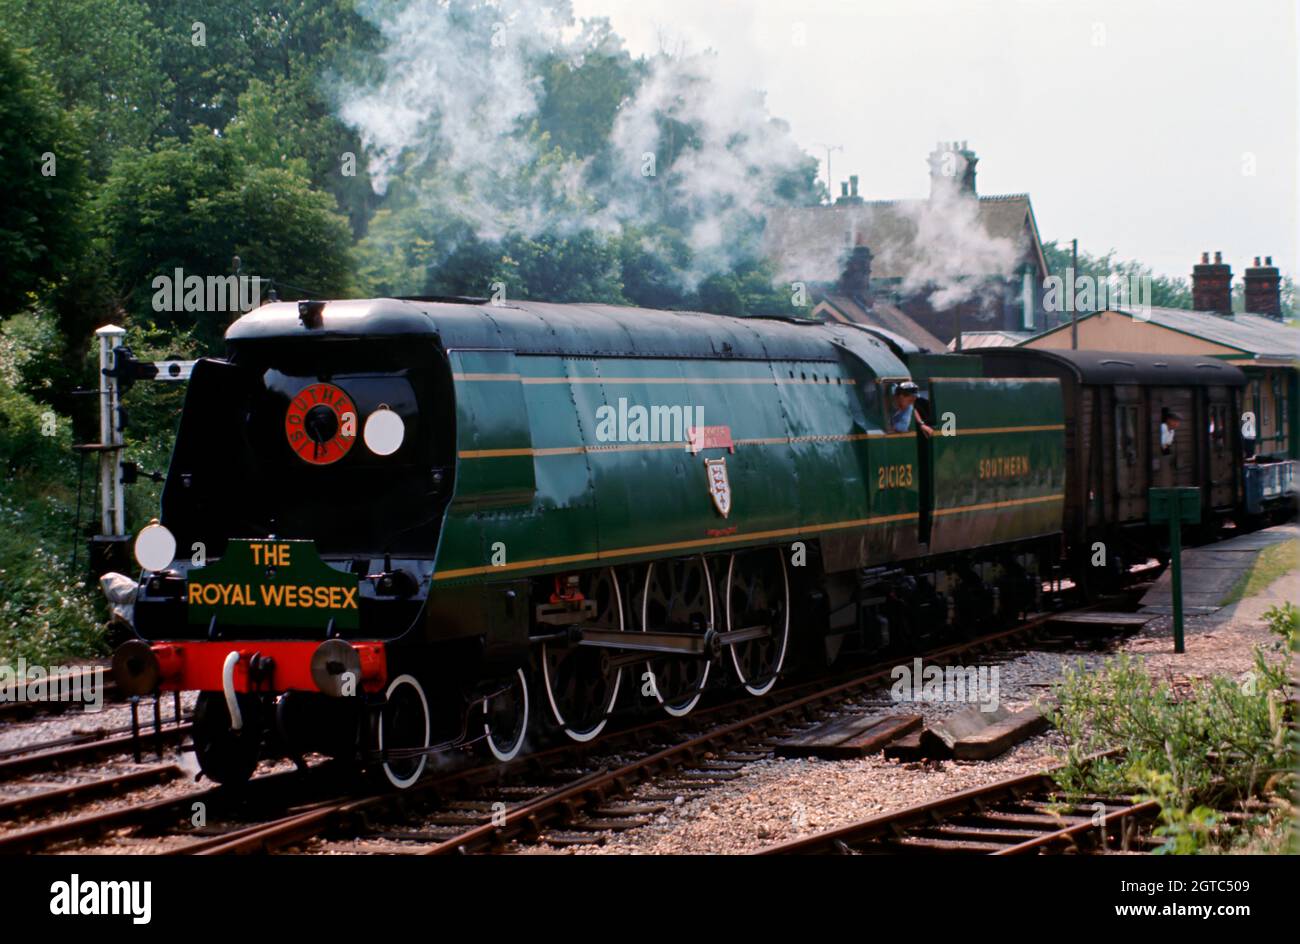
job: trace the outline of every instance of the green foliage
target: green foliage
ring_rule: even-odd
[[[1295,651],[1300,640],[1300,608],[1289,601],[1279,606],[1274,606],[1265,611],[1263,616],[1271,632],[1279,637],[1288,650]]]
[[[604,151],[619,108],[635,91],[642,70],[621,47],[621,41],[613,34],[608,22],[601,20],[589,24],[586,44],[592,51],[576,63],[558,56],[550,57],[538,65],[543,91],[539,119],[540,130],[558,147],[578,158],[594,157]]]
[[[16,44],[29,49],[54,83],[61,103],[85,134],[92,176],[102,179],[117,148],[145,145],[163,121],[170,83],[160,64],[160,35],[148,21],[145,5],[135,0],[0,0],[0,19]]]
[[[538,298],[559,302],[578,301],[623,302],[617,248],[611,240],[591,232],[580,232],[568,237],[544,235],[534,238],[515,235],[493,244],[470,240],[461,245],[428,283],[431,294],[463,294],[485,296],[492,293],[494,284],[502,286],[506,297],[523,299]]]
[[[1112,275],[1128,278],[1133,277],[1149,277],[1151,281],[1151,305],[1157,307],[1192,309],[1191,285],[1188,279],[1154,275],[1150,267],[1135,261],[1120,260],[1113,249],[1099,256],[1080,251],[1075,272],[1076,278],[1085,275],[1101,281]],[[1066,272],[1072,265],[1072,252],[1070,246],[1051,241],[1043,243],[1043,250],[1050,274],[1064,278]]]
[[[248,165],[230,140],[202,134],[185,143],[169,140],[150,153],[120,157],[97,199],[102,236],[112,261],[118,290],[132,315],[182,329],[193,325],[211,350],[217,343],[231,314],[155,311],[156,277],[171,277],[176,268],[201,277],[229,275],[234,255],[241,257],[241,274],[271,279],[285,297],[301,297],[301,292],[328,297],[347,296],[353,282],[348,224],[335,211],[334,199],[311,189],[307,180],[292,169]]]
[[[348,220],[354,235],[362,235],[377,199],[370,186],[365,152],[356,134],[335,118],[331,103],[323,97],[317,77],[303,71],[291,78],[276,75],[269,82],[253,78],[238,101],[238,113],[227,128],[227,135],[247,162],[287,169],[309,179],[314,188],[332,193]]]
[[[0,381],[13,389],[38,399],[47,399],[60,383],[66,383],[71,379],[63,374],[61,362],[65,346],[63,337],[53,317],[40,309],[33,309],[13,316],[0,324]]]
[[[55,284],[68,260],[77,257],[83,248],[78,206],[85,196],[84,160],[74,121],[60,109],[55,92],[43,76],[36,71],[28,54],[15,49],[4,33],[0,32],[0,151],[5,165],[0,185],[0,318],[24,307],[38,293]]]
[[[746,262],[738,265],[729,273],[708,277],[700,286],[698,307],[703,311],[736,315],[768,315],[782,317],[808,317],[811,312],[811,305],[796,306],[792,301],[792,292],[789,286],[774,284],[775,275],[771,264],[765,260]]]
[[[1285,664],[1270,661],[1257,649],[1254,668],[1241,683],[1218,676],[1195,684],[1190,691],[1176,691],[1170,684],[1153,678],[1142,660],[1122,655],[1100,671],[1089,671],[1082,663],[1068,670],[1056,688],[1057,705],[1052,719],[1067,741],[1064,766],[1056,778],[1068,795],[1141,793],[1160,802],[1165,852],[1197,852],[1217,837],[1215,811],[1264,792],[1286,794],[1296,762],[1294,741],[1288,741],[1284,709],[1288,687]],[[1096,756],[1115,748],[1122,752],[1116,756]]]
[[[150,20],[158,32],[162,72],[170,78],[172,85],[168,113],[158,134],[186,139],[197,125],[222,130],[239,114],[239,100],[255,78],[267,83],[280,76],[292,82],[301,77],[317,77],[351,68],[349,61],[362,56],[378,41],[374,28],[357,13],[354,0],[281,0],[273,5],[260,0],[147,0]]]
[[[69,420],[14,389],[5,378],[21,371],[6,349],[0,352],[0,473],[6,481],[0,492],[0,662],[11,662],[21,655],[32,661],[47,663],[63,658],[99,654],[103,645],[92,596],[78,585],[69,567],[76,493]]]

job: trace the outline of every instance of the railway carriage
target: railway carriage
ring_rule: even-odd
[[[1067,484],[1063,526],[1067,544],[1072,550],[1072,569],[1076,580],[1111,582],[1130,564],[1165,554],[1165,530],[1148,525],[1148,491],[1151,487],[1202,486],[1201,531],[1208,535],[1241,510],[1244,499],[1241,435],[1238,418],[1242,413],[1241,394],[1246,378],[1240,368],[1211,357],[1019,348],[988,349],[982,356],[986,373],[1056,378],[1064,390]],[[1167,447],[1161,443],[1162,419],[1173,414],[1180,420]],[[1100,571],[1091,563],[1097,541],[1107,546],[1107,566]]]
[[[1067,487],[1067,411],[1057,376],[986,376],[976,358],[904,358],[884,340],[852,326],[580,305],[421,298],[268,304],[236,321],[227,334],[229,356],[195,365],[156,524],[140,534],[142,573],[133,639],[114,658],[126,691],[198,690],[194,742],[203,771],[220,782],[244,780],[268,745],[293,757],[312,750],[359,759],[402,788],[420,778],[431,752],[478,742],[497,760],[513,759],[540,728],[586,741],[622,706],[640,703],[685,715],[711,685],[731,684],[761,696],[800,658],[825,662],[848,650],[907,649],[929,634],[1010,618],[1032,606],[1041,576],[1058,558]],[[920,384],[936,435],[893,431],[894,389],[906,379]]]

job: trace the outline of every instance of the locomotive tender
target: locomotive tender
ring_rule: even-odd
[[[854,326],[588,305],[417,298],[265,304],[227,330],[228,357],[195,364],[163,494],[160,519],[136,543],[165,545],[141,576],[133,638],[115,653],[115,674],[127,692],[198,690],[193,739],[203,771],[218,782],[246,780],[269,743],[296,758],[311,750],[360,760],[403,788],[419,779],[433,751],[478,741],[499,761],[516,757],[542,722],[580,742],[596,736],[619,705],[638,700],[684,716],[723,673],[755,695],[767,693],[796,656],[828,662],[847,650],[905,649],[927,635],[1009,619],[1033,607],[1042,577],[1061,563],[1086,570],[1088,541],[1127,532],[1127,546],[1140,550],[1138,497],[1104,484],[1115,459],[1079,437],[1094,422],[1079,412],[1080,390],[1109,390],[1117,376],[1065,354],[997,360],[907,352],[894,340]],[[1196,402],[1235,406],[1241,371],[1223,364],[1198,372],[1190,358],[1162,358]],[[895,388],[908,379],[920,385],[931,435],[897,430]],[[1240,495],[1240,470],[1214,464],[1211,511],[1228,514]],[[1128,381],[1142,391],[1142,365],[1130,365]]]

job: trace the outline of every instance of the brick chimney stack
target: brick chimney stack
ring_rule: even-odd
[[[979,158],[968,148],[966,141],[955,142],[939,142],[928,158],[931,181],[931,199],[955,192],[961,196],[976,197],[976,166]]]
[[[836,205],[861,204],[864,202],[858,191],[859,179],[858,175],[851,175],[847,182],[842,182],[841,187],[841,196],[835,200]]]
[[[1194,266],[1192,276],[1193,308],[1198,311],[1212,312],[1227,317],[1232,317],[1231,290],[1231,271],[1230,266],[1222,262],[1222,254],[1217,250],[1214,255],[1214,263],[1209,262],[1209,252],[1203,253],[1201,263]]]
[[[848,257],[847,262],[837,283],[837,291],[852,298],[865,308],[870,308],[872,304],[871,285],[871,271],[872,253],[865,243],[864,237],[859,233],[855,238],[855,244]]]
[[[1253,267],[1246,268],[1244,273],[1245,293],[1245,311],[1280,320],[1282,316],[1281,303],[1281,279],[1279,269],[1274,266],[1271,256],[1265,258],[1263,267],[1259,257],[1255,257]]]

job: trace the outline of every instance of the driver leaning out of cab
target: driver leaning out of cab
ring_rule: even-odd
[[[927,437],[933,436],[934,430],[924,420],[921,414],[916,409],[920,389],[917,384],[911,381],[905,381],[895,385],[892,402],[893,408],[890,420],[891,433],[907,433],[911,428],[915,418],[916,428]]]

